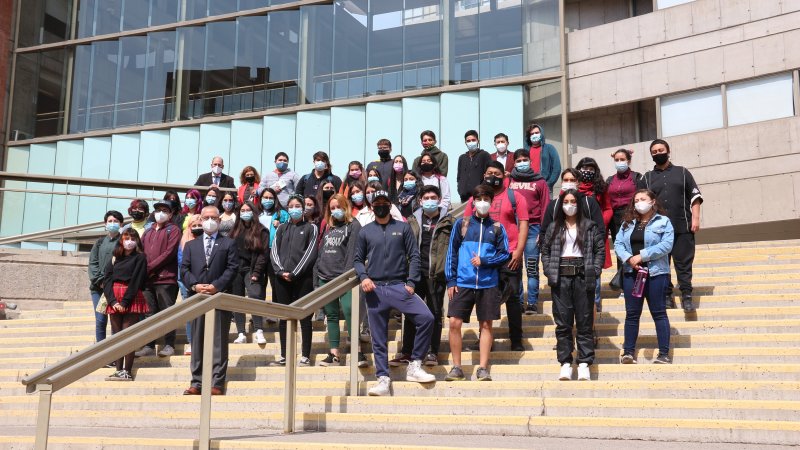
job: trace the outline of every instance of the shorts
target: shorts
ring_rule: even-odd
[[[452,299],[450,299],[448,310],[448,317],[457,317],[462,319],[464,323],[470,323],[471,316],[473,307],[476,307],[477,317],[479,321],[500,320],[500,315],[502,299],[501,291],[496,287],[481,289],[477,289],[458,287],[458,291]]]

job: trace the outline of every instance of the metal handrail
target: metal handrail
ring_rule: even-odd
[[[45,238],[60,236],[92,230],[104,226],[106,222],[101,221],[95,222],[58,228],[8,237],[0,238],[0,245],[8,245],[26,241],[39,240]],[[130,216],[124,220],[124,223],[128,223],[131,221]]]
[[[206,188],[206,186],[202,186],[136,181],[126,181],[118,180],[63,176],[8,172],[0,171],[0,180],[5,181],[17,181],[34,182],[52,184],[65,184],[70,185],[128,189],[161,191],[172,190],[183,192],[193,189],[201,190]],[[236,188],[224,188],[220,187],[219,190],[223,192],[237,192]]]

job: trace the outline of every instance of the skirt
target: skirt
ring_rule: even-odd
[[[141,290],[140,290],[134,299],[129,309],[122,314],[128,314],[132,313],[137,314],[143,314],[149,312],[149,308]],[[128,287],[127,283],[119,282],[114,282],[113,287],[113,291],[116,299],[121,299],[125,294]],[[119,314],[110,304],[107,308],[107,314]]]

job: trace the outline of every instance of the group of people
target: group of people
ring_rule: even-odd
[[[618,172],[604,181],[596,161],[588,157],[562,172],[555,148],[545,142],[543,127],[534,123],[525,129],[525,145],[510,152],[508,135],[499,132],[494,138],[495,153],[481,149],[478,133],[471,129],[464,134],[466,150],[458,159],[456,182],[460,202],[466,203],[463,217],[455,219],[448,176],[448,155],[436,146],[436,135],[427,129],[420,134],[421,153],[410,166],[402,155],[393,156],[389,139],[377,141],[378,159],[368,164],[351,161],[343,178],[334,175],[329,157],[323,150],[313,154],[313,170],[303,176],[291,169],[287,153],[275,154],[275,168],[262,176],[254,166],[241,170],[238,189],[220,157],[213,158],[210,172],[200,176],[181,204],[178,193],[170,191],[150,209],[144,200],[133,199],[128,212],[134,221],[125,226],[119,211],[105,213],[106,235],[93,246],[89,265],[90,289],[95,307],[104,294],[108,304],[105,314],[96,313],[96,339],[104,339],[107,320],[115,333],[174,305],[178,296],[224,292],[264,300],[268,284],[272,289],[272,301],[288,305],[354,267],[361,282],[359,300],[368,314],[351,324],[352,297],[349,293],[324,306],[329,352],[319,365],[340,365],[340,319],[345,319],[349,337],[360,334],[371,341],[377,380],[369,395],[389,395],[391,383],[389,367],[407,366],[407,379],[424,383],[436,380],[422,366],[438,366],[445,310],[448,320],[452,366],[445,380],[464,380],[461,364],[462,326],[476,311],[480,332],[479,341],[466,347],[480,352],[476,380],[491,380],[489,357],[493,344],[493,321],[501,318],[501,304],[506,306],[511,351],[524,351],[522,314],[539,314],[539,259],[552,291],[560,379],[572,379],[573,328],[577,329],[578,379],[588,379],[595,348],[594,315],[600,311],[600,271],[611,266],[609,235],[613,238],[619,273],[611,284],[623,290],[627,312],[622,363],[634,363],[638,323],[645,297],[656,322],[660,353],[656,362],[670,362],[667,299],[670,295],[669,256],[674,256],[685,311],[691,312],[691,265],[702,197],[688,170],[670,164],[668,143],[657,139],[651,146],[655,169],[643,175],[630,171],[631,151],[621,149],[612,155]],[[237,325],[236,343],[247,343],[248,329],[245,315],[217,312],[212,395],[224,394],[231,321]],[[134,357],[174,355],[175,331],[166,334],[157,354],[155,341],[115,362],[115,371],[108,380],[131,380]],[[187,324],[192,380],[186,395],[200,394],[204,321],[202,316]],[[404,315],[401,352],[389,360],[386,330],[394,314]],[[302,344],[299,365],[311,365],[312,315],[300,320]],[[252,317],[252,342],[265,345],[265,318]],[[281,354],[274,364],[285,365],[286,321],[279,321]],[[359,351],[358,366],[367,367],[366,355]],[[560,174],[561,191],[550,199]],[[522,285],[523,266],[527,275],[527,290]]]

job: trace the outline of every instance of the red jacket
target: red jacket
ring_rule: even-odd
[[[151,284],[177,284],[178,268],[178,264],[177,255],[182,233],[180,228],[171,223],[167,223],[165,227],[156,230],[156,224],[153,224],[143,235],[141,239],[145,255],[147,259],[147,266],[148,282]]]
[[[505,171],[508,175],[511,172],[514,167],[515,163],[514,162],[513,152],[507,150],[506,154],[507,156],[505,164]],[[493,162],[497,160],[498,153],[496,152],[491,154],[491,158]]]

